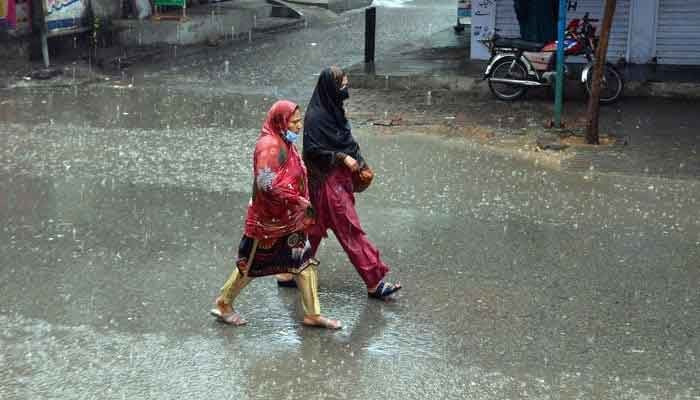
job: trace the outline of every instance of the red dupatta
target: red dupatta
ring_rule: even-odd
[[[244,232],[246,236],[259,240],[279,238],[306,228],[304,222],[306,211],[310,206],[306,168],[295,146],[282,138],[287,129],[290,119],[298,107],[295,103],[283,100],[275,103],[269,111],[256,144],[253,160],[254,164],[253,170],[254,176],[252,200],[247,213]]]

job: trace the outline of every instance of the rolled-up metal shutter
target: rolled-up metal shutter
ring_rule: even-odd
[[[700,0],[659,0],[659,9],[657,22],[656,43],[656,56],[658,64],[691,65],[700,65],[700,27]]]
[[[627,58],[627,49],[630,13],[630,0],[618,0],[611,33],[608,54],[608,61],[615,62],[621,58]],[[497,0],[496,19],[496,29],[499,29],[499,35],[507,37],[520,37],[519,24],[515,13],[513,0]],[[602,20],[604,3],[604,0],[577,0],[577,10],[567,12],[567,22],[574,18],[582,18],[587,11],[590,17]],[[594,24],[599,28],[600,22]],[[677,2],[682,2],[685,0],[674,0]],[[700,0],[693,0],[699,2],[700,4]]]

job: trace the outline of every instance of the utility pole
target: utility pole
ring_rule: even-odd
[[[609,43],[609,38],[616,6],[616,0],[606,0],[599,42],[596,51],[593,70],[593,77],[590,96],[588,105],[587,118],[586,143],[591,144],[599,144],[599,117],[600,105],[599,101],[600,97],[601,84],[605,68],[607,51]]]
[[[564,87],[564,67],[565,51],[564,47],[568,0],[559,0],[558,31],[558,35],[556,61],[555,112],[554,123],[555,128],[561,128],[562,126],[563,97]]]
[[[35,31],[39,33],[39,43],[45,68],[50,68],[50,62],[48,44],[48,30],[46,22],[47,10],[46,5],[46,1],[40,0],[32,0],[31,4],[32,20],[32,24]]]
[[[370,7],[365,10],[365,56],[364,60],[365,64],[374,63],[375,59],[376,25],[376,7]]]

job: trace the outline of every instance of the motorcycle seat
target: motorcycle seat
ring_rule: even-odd
[[[494,46],[498,48],[511,48],[520,49],[526,51],[539,51],[546,45],[543,43],[528,41],[518,38],[509,38],[497,37],[494,41]]]

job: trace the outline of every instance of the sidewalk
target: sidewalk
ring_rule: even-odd
[[[167,44],[174,45],[187,45],[209,43],[222,40],[235,40],[241,38],[246,38],[250,35],[277,29],[290,28],[303,25],[304,21],[302,14],[282,2],[258,0],[239,0],[204,4],[187,9],[187,17],[183,19],[171,19],[180,17],[180,11],[176,10],[170,12],[160,19],[153,17],[144,20],[126,19],[112,21],[116,31],[117,44],[127,47],[135,47]]]
[[[261,34],[300,27],[305,24],[304,16],[283,1],[269,0],[238,0],[204,4],[187,9],[187,16],[184,20],[167,18],[182,15],[176,8],[165,14],[166,18],[131,19],[111,20],[111,31],[101,32],[112,44],[108,47],[94,47],[85,41],[90,39],[82,37],[69,47],[63,42],[59,49],[52,49],[50,79],[39,78],[44,68],[42,61],[29,61],[25,58],[14,57],[7,63],[0,63],[0,88],[29,87],[57,87],[82,85],[111,79],[123,69],[133,64],[151,62],[171,51],[173,46],[178,47],[178,54],[195,53],[209,46],[217,46],[228,41],[247,40]]]
[[[585,128],[586,101],[582,90],[573,82],[567,87],[564,111],[565,131],[547,129],[553,116],[553,96],[549,90],[532,90],[524,99],[511,103],[496,100],[489,91],[486,82],[482,80],[483,63],[468,61],[469,48],[465,37],[450,31],[438,32],[423,43],[405,46],[377,59],[373,69],[361,64],[348,68],[352,84],[356,89],[349,111],[356,119],[392,133],[411,131],[427,133],[433,132],[447,136],[466,136],[494,149],[519,157],[542,160],[560,170],[586,174],[607,173],[678,179],[700,179],[700,114],[697,106],[700,95],[700,76],[683,76],[687,71],[679,70],[657,75],[656,79],[665,78],[663,82],[628,82],[624,98],[618,103],[601,108],[600,133],[605,144],[598,146],[584,145],[582,138]]]
[[[357,64],[349,68],[349,73],[353,78],[353,85],[357,87],[380,89],[463,90],[478,90],[477,84],[481,79],[484,67],[484,63],[469,61],[470,49],[468,31],[457,34],[451,30],[447,30],[436,33],[420,43],[411,43],[396,49],[387,54],[377,55],[374,65]]]
[[[486,61],[470,60],[469,28],[458,34],[451,29],[435,33],[421,43],[410,44],[377,57],[374,65],[369,67],[363,64],[354,65],[349,70],[354,78],[355,85],[368,88],[420,89],[431,90],[466,90],[484,94],[488,92],[487,83],[482,79]],[[629,65],[620,67],[626,81],[625,96],[645,96],[700,99],[700,67],[646,66]]]

